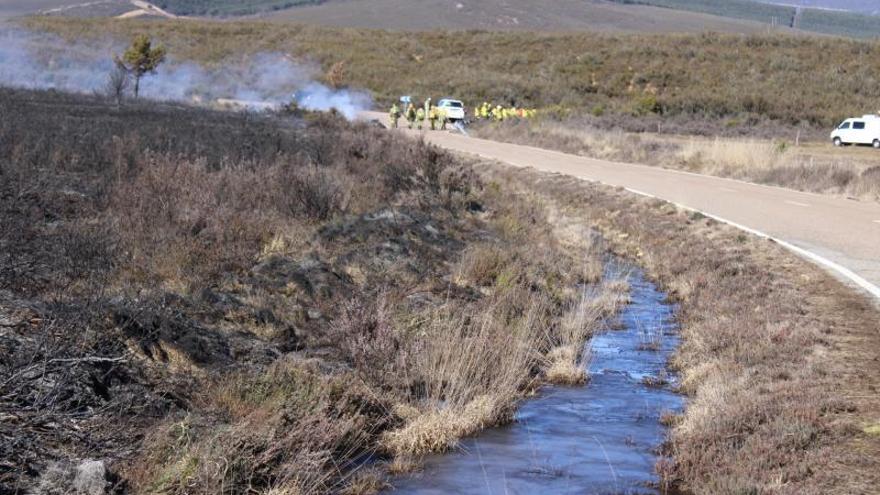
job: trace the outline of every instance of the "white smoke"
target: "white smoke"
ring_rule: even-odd
[[[296,99],[299,106],[307,109],[319,111],[327,111],[331,109],[335,109],[344,115],[347,119],[352,120],[356,117],[358,113],[370,107],[370,98],[366,94],[347,91],[337,91],[315,82],[311,82],[297,92]]]
[[[147,75],[141,82],[140,93],[142,97],[157,100],[190,101],[214,101],[218,99],[233,99],[255,109],[259,109],[286,104],[295,99],[300,108],[319,111],[336,110],[350,119],[370,107],[371,99],[366,93],[346,90],[334,90],[316,81],[319,70],[312,65],[296,62],[280,53],[262,53],[238,59],[225,60],[213,67],[175,60],[172,55],[159,69],[156,74]],[[126,47],[122,44],[110,42],[84,44],[72,43],[51,35],[39,34],[20,29],[0,28],[0,85],[31,89],[54,89],[71,92],[89,93],[102,91],[106,88],[108,75],[114,67],[113,55],[121,53]]]

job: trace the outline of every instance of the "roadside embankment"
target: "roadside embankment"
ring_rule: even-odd
[[[693,493],[733,494],[750,493],[833,494],[871,493],[880,481],[880,437],[876,433],[880,412],[877,350],[880,346],[880,312],[872,301],[770,241],[751,236],[695,213],[684,211],[662,201],[638,197],[622,190],[593,184],[572,177],[487,164],[477,168],[488,183],[539,194],[570,218],[577,218],[603,232],[613,250],[640,263],[680,305],[682,344],[672,362],[682,376],[681,390],[690,397],[684,414],[675,420],[667,448],[673,460],[656,466],[662,477]]]
[[[602,129],[581,120],[557,120],[546,118],[534,120],[512,120],[501,123],[480,121],[470,132],[477,137],[556,150],[580,156],[657,166],[810,192],[841,195],[870,201],[880,201],[880,154],[869,148],[832,148],[831,144],[811,142],[797,148],[793,137],[757,138],[742,138],[691,136],[630,132]]]

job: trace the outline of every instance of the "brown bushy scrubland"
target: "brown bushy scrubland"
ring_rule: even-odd
[[[292,113],[265,115],[227,113],[149,102],[117,106],[100,98],[0,89],[0,411],[0,492],[70,493],[80,486],[105,486],[114,493],[372,493],[384,486],[385,463],[398,470],[417,464],[419,455],[451,448],[463,436],[509,420],[518,400],[547,378],[555,348],[570,350],[555,366],[569,365],[570,382],[582,381],[582,346],[600,320],[614,311],[626,287],[602,279],[600,247],[586,230],[564,237],[547,222],[547,208],[537,197],[517,196],[484,185],[462,161],[420,141],[331,114]]]
[[[478,169],[489,184],[539,195],[553,208],[602,232],[610,249],[645,267],[679,306],[682,343],[671,362],[681,375],[681,391],[690,397],[682,416],[665,415],[663,422],[673,427],[665,450],[671,457],[658,463],[657,469],[664,483],[691,493],[723,495],[746,494],[837,494],[874,493],[880,481],[880,437],[877,433],[880,416],[878,350],[880,346],[880,312],[874,302],[770,241],[746,235],[732,228],[666,203],[568,177],[493,165]]]
[[[280,22],[255,22],[165,21],[39,18],[24,22],[30,29],[52,32],[78,42],[112,37],[126,42],[134,32],[146,32],[165,45],[177,60],[216,64],[251,53],[278,52],[318,62],[325,72],[336,63],[345,62],[347,85],[369,89],[383,106],[405,94],[420,97],[453,95],[472,108],[485,100],[498,104],[537,107],[558,115],[600,115],[616,124],[623,117],[638,117],[623,124],[640,127],[646,119],[674,120],[691,129],[719,128],[748,130],[796,126],[805,128],[830,127],[843,118],[877,110],[880,102],[872,90],[880,47],[876,42],[805,36],[698,34],[676,35],[615,35],[591,33],[465,32],[392,32],[376,30],[323,28]],[[448,67],[454,67],[454,77],[442,76]]]

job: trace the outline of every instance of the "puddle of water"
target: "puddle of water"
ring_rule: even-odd
[[[665,296],[636,269],[629,276],[632,302],[618,316],[624,329],[606,331],[595,336],[591,342],[590,382],[584,387],[545,387],[538,397],[522,403],[514,422],[508,426],[490,429],[462,441],[460,450],[444,455],[428,456],[421,471],[395,480],[395,492],[411,494],[525,494],[545,493],[564,494],[655,494],[660,492],[649,485],[658,481],[653,469],[658,458],[656,450],[664,438],[665,430],[658,420],[662,412],[682,410],[683,398],[672,391],[669,386],[649,387],[642,380],[660,377],[675,380],[666,371],[666,362],[678,344],[673,307],[665,303]]]

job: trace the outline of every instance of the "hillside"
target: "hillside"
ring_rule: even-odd
[[[22,16],[36,13],[44,10],[68,7],[82,3],[81,1],[75,0],[10,0],[8,1],[0,2],[0,21],[8,18]]]
[[[233,16],[246,15],[269,11],[275,11],[308,4],[320,3],[324,0],[250,0],[246,1],[236,0],[155,0],[153,4],[177,15],[190,16]]]
[[[880,14],[880,4],[873,0],[757,0],[761,2],[772,4],[794,5],[804,7],[809,7],[825,9],[833,9],[837,10],[875,15]]]
[[[323,26],[372,28],[399,30],[474,29],[497,30],[627,32],[650,33],[715,32],[749,34],[765,32],[810,32],[866,38],[880,35],[880,30],[874,17],[854,12],[840,12],[806,8],[797,15],[794,7],[747,0],[729,0],[721,3],[710,0],[560,0],[546,4],[517,0],[456,1],[448,0],[414,0],[403,2],[399,0],[156,0],[152,4],[166,16],[221,17],[257,16],[264,19],[289,20]],[[30,2],[11,0],[0,5],[0,19],[39,13],[78,17],[100,17],[135,16],[157,14],[148,2],[128,0],[41,0]]]
[[[447,0],[330,0],[300,7],[261,14],[266,18],[291,19],[310,24],[344,27],[359,27],[404,30],[459,29],[478,29],[663,33],[668,32],[700,32],[751,33],[772,31],[783,32],[801,31],[864,38],[880,36],[880,25],[875,18],[860,13],[805,9],[797,16],[795,8],[787,5],[773,5],[752,0],[727,0],[720,2],[713,0],[561,0],[545,3],[530,2],[526,0],[457,1]]]
[[[799,9],[786,2],[762,2],[754,0],[727,0],[720,2],[713,0],[609,0],[617,3],[629,5],[650,5],[668,8],[678,11],[688,11],[709,14],[731,19],[749,20],[775,26],[791,27],[802,31],[861,38],[871,38],[880,36],[880,23],[877,18],[863,13],[840,11],[832,11],[820,8],[805,8]]]
[[[679,121],[695,128],[728,128],[788,125],[829,127],[847,115],[859,115],[880,107],[878,96],[870,89],[878,83],[877,59],[880,49],[876,43],[778,35],[681,35],[540,34],[515,32],[420,32],[398,33],[374,30],[322,28],[277,22],[160,22],[37,18],[25,24],[35,30],[53,32],[74,43],[104,43],[109,36],[123,43],[135,32],[149,32],[167,46],[174,59],[214,65],[250,54],[278,52],[303,60],[313,60],[325,70],[341,62],[343,84],[370,90],[381,107],[407,93],[418,97],[456,95],[472,106],[484,101],[540,108],[549,113],[585,115],[591,113],[613,122],[634,118],[640,126]]]
[[[267,19],[289,19],[312,24],[332,26],[419,30],[440,29],[508,29],[553,31],[566,30],[580,30],[640,32],[697,32],[706,30],[737,33],[752,33],[766,30],[766,26],[755,23],[695,13],[637,5],[619,5],[599,0],[562,0],[541,6],[524,0],[471,2],[460,3],[447,0],[416,0],[404,2],[397,0],[257,0],[249,1],[157,0],[153,4],[173,14],[189,16],[237,16],[255,14]],[[85,17],[113,17],[139,7],[126,0],[39,0],[35,2],[17,0],[0,4],[0,19],[49,11],[54,15]]]
[[[266,18],[292,20],[303,23],[331,26],[410,30],[456,29],[629,32],[695,32],[710,31],[740,33],[753,33],[767,31],[767,26],[756,23],[697,13],[639,5],[618,5],[600,0],[561,0],[545,3],[537,3],[526,0],[488,1],[413,0],[405,2],[397,0],[332,0],[325,3],[265,14]]]

